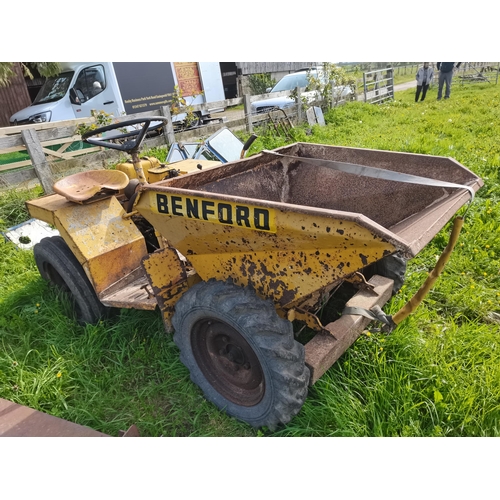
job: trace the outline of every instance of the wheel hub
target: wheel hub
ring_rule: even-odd
[[[265,391],[265,386],[263,373],[261,365],[254,350],[241,334],[229,325],[221,321],[213,319],[205,319],[197,322],[192,330],[191,336],[193,353],[200,369],[205,377],[218,392],[233,403],[244,406],[252,406],[260,403]]]

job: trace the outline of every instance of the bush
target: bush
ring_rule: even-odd
[[[276,84],[276,80],[268,73],[260,73],[254,74],[249,76],[249,84],[251,91],[252,95],[257,95],[266,93],[266,88],[272,87]]]

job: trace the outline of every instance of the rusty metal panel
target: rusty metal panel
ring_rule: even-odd
[[[190,193],[149,185],[141,194],[136,207],[170,243],[189,259],[202,279],[216,278],[222,280],[230,278],[237,284],[253,286],[259,296],[269,298],[283,307],[290,305],[396,250],[395,243],[383,238],[383,229],[357,214],[335,214],[303,207],[287,207],[283,204],[216,195],[211,193],[202,198]]]
[[[0,398],[0,437],[107,437],[107,435],[88,427],[76,424],[12,402],[4,399]]]
[[[97,293],[101,292],[117,281],[125,277],[140,265],[142,257],[148,254],[143,236],[131,220],[121,217],[125,213],[121,205],[116,198],[111,197],[86,205],[69,203],[54,212],[55,225],[66,242],[85,270]]]
[[[97,295],[99,299],[106,306],[118,308],[130,308],[146,310],[155,310],[158,304],[147,279],[146,274],[143,268],[139,267],[126,276],[122,279],[114,283],[109,287]]]
[[[143,265],[154,295],[162,312],[165,326],[167,332],[172,332],[172,328],[171,319],[173,315],[175,304],[182,294],[188,289],[186,269],[175,249],[167,247],[150,255],[143,260]]]
[[[324,326],[330,334],[319,333],[305,345],[305,361],[310,370],[310,385],[314,384],[356,340],[371,320],[362,316],[344,315],[337,320]],[[393,285],[393,280],[375,275],[368,282],[374,285],[373,291],[367,289],[358,291],[348,302],[345,306],[369,309],[376,305],[382,307],[391,297]]]

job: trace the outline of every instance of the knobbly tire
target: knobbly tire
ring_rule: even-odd
[[[68,294],[74,307],[76,319],[81,324],[94,324],[107,316],[108,309],[99,300],[91,284],[82,267],[61,236],[54,236],[48,238],[44,238],[34,246],[34,255],[36,264],[42,277],[64,292]]]
[[[266,426],[273,431],[279,424],[286,424],[299,412],[306,398],[309,379],[309,370],[305,365],[305,348],[294,340],[292,324],[278,316],[272,303],[258,298],[252,290],[212,279],[197,284],[187,291],[177,302],[172,322],[175,330],[174,341],[180,350],[180,359],[190,372],[191,380],[200,387],[207,399],[228,414],[257,428]]]

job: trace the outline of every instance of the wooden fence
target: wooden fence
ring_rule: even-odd
[[[24,153],[26,159],[0,164],[0,190],[16,187],[27,187],[40,183],[47,194],[52,192],[52,185],[59,178],[82,170],[105,168],[111,163],[129,160],[124,152],[98,147],[92,147],[82,141],[76,130],[79,124],[93,123],[93,117],[59,122],[0,128],[0,160],[4,153]],[[161,135],[145,140],[143,148],[147,149],[155,146],[166,147],[175,142],[199,141],[208,137],[221,128],[222,118],[218,123],[176,132],[172,121],[169,106],[164,106],[157,110],[116,118],[116,123],[146,116],[161,116],[167,119]],[[257,115],[251,113],[251,102],[269,97],[265,94],[210,103],[210,108],[228,108],[244,104],[244,112],[240,118],[224,122],[224,126],[232,130],[245,130],[249,133],[253,132],[255,123],[261,125],[268,122],[278,130],[276,124],[283,121],[283,112],[276,112]],[[286,124],[296,124],[306,119],[306,114],[298,105],[286,110]],[[194,112],[209,108],[207,104],[192,106]],[[274,93],[273,97],[290,95],[290,91]],[[346,101],[342,101],[334,104],[341,104]]]

